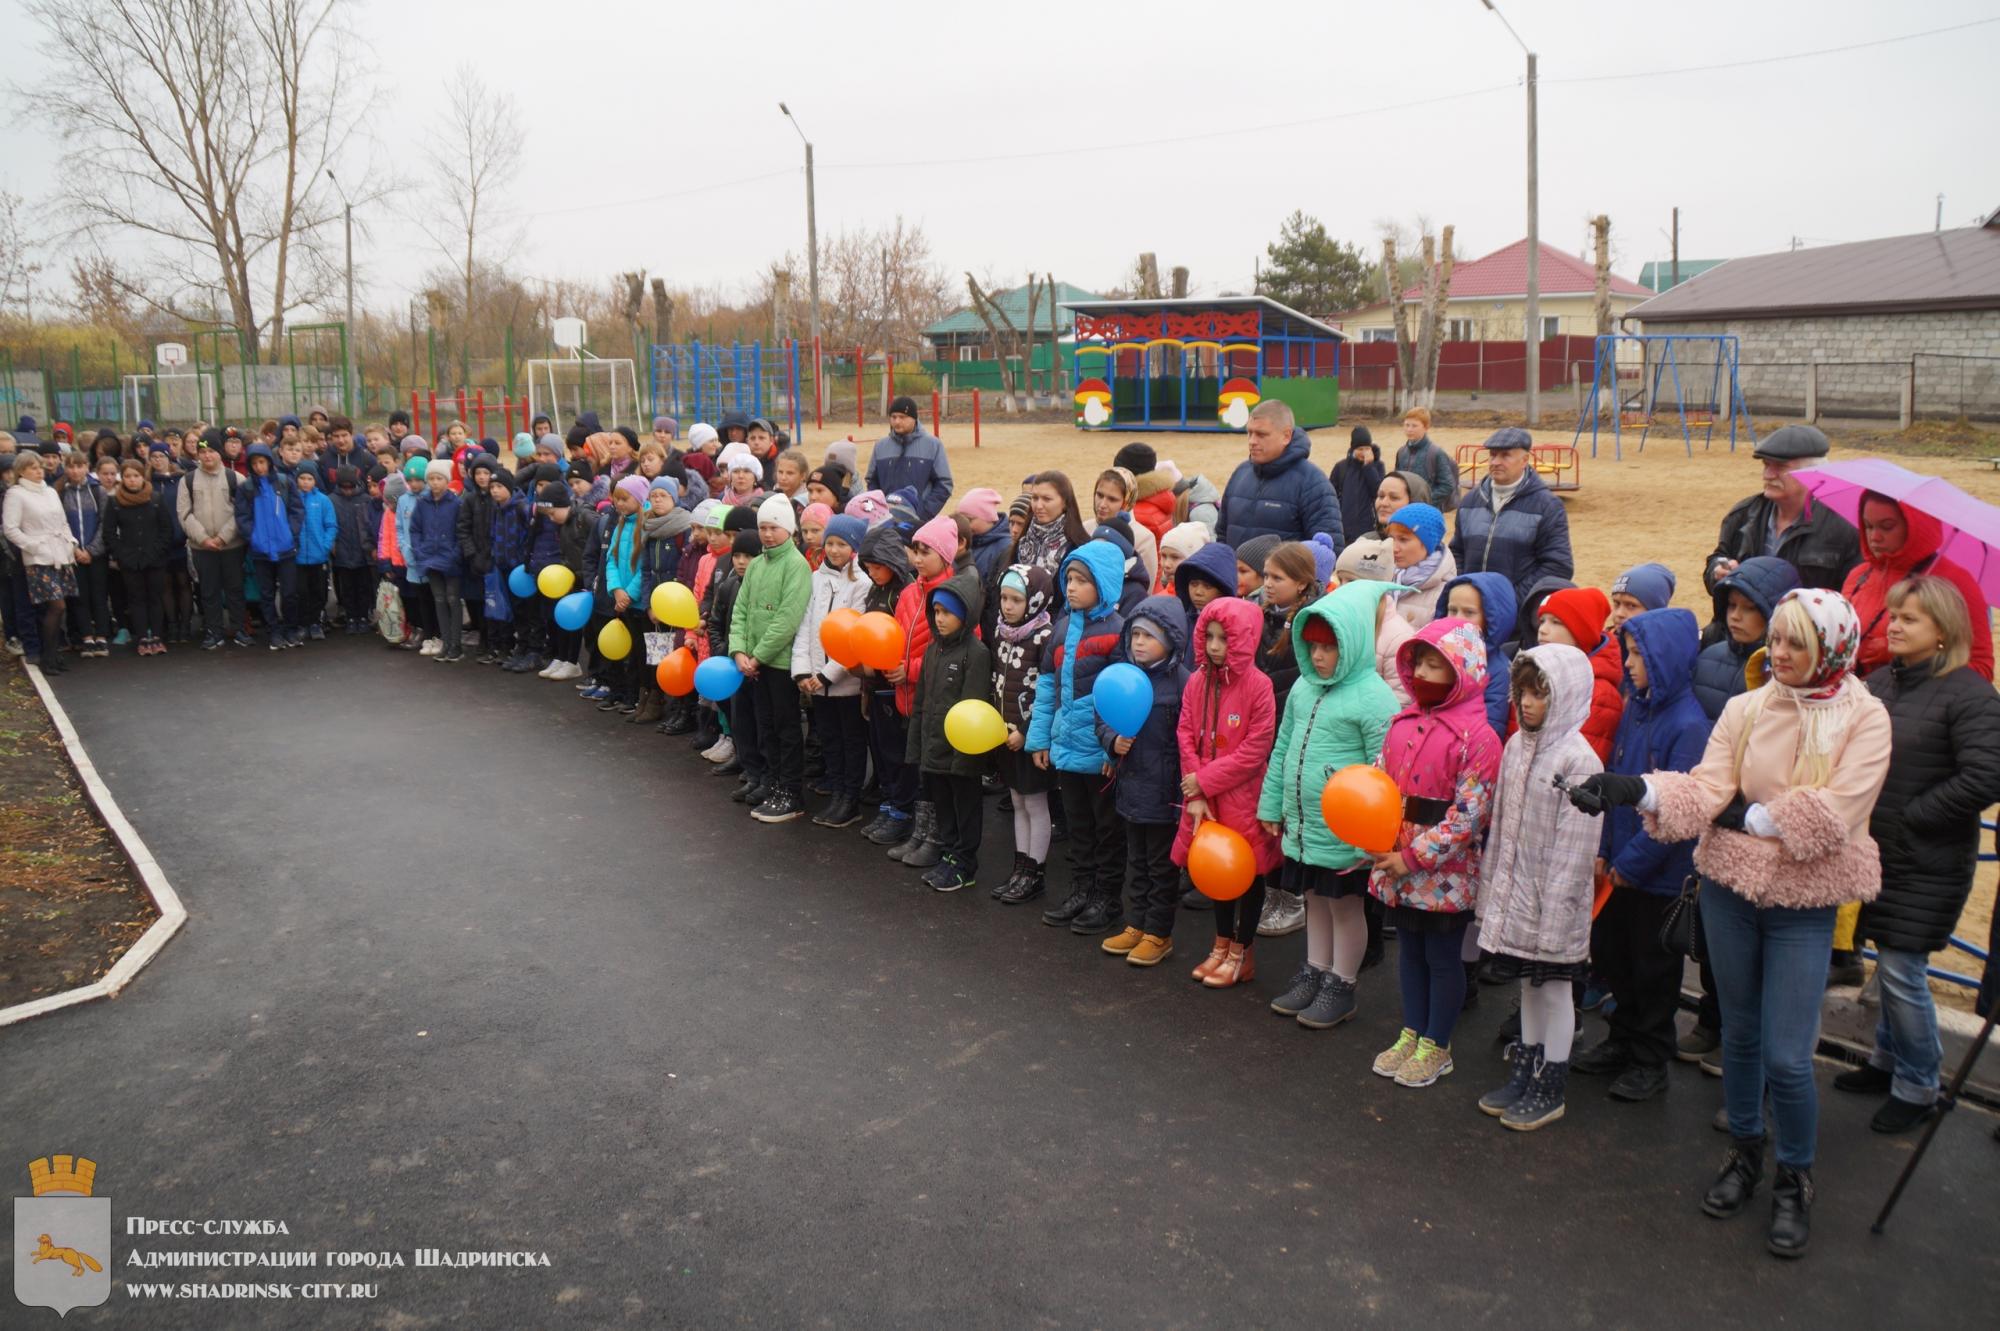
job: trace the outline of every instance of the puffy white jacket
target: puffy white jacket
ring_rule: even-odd
[[[73,564],[76,547],[57,492],[43,481],[21,481],[7,490],[0,524],[8,541],[19,550],[23,563],[30,566],[56,566]]]
[[[824,564],[812,573],[807,610],[793,642],[791,672],[795,679],[816,674],[826,680],[828,696],[854,696],[860,693],[860,682],[849,670],[827,657],[820,640],[820,627],[833,610],[845,607],[861,613],[871,581],[858,569],[856,559],[844,570],[835,570]]]

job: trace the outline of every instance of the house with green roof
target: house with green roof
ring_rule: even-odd
[[[1643,266],[1637,284],[1656,294],[1662,293],[1727,261],[1725,260],[1694,260],[1682,259],[1676,264],[1671,261],[1648,262]]]
[[[1003,385],[992,337],[978,312],[968,305],[921,331],[926,346],[923,368],[935,381],[949,374],[953,388],[997,390]],[[1075,316],[1068,303],[1101,300],[1098,294],[1060,280],[1055,283],[1056,309],[1051,312],[1046,283],[1035,305],[1030,364],[1038,377],[1056,363],[1067,373],[1072,369],[1069,348],[1073,343]],[[993,293],[996,304],[1016,329],[1026,332],[1028,323],[1028,287],[1024,285]],[[1019,357],[1014,357],[1016,374],[1020,371]]]

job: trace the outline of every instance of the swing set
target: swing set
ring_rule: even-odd
[[[1595,339],[1594,374],[1589,398],[1577,423],[1573,446],[1579,444],[1588,420],[1593,458],[1597,455],[1598,435],[1606,405],[1610,405],[1615,460],[1622,460],[1622,431],[1636,427],[1640,453],[1654,425],[1670,426],[1677,419],[1687,455],[1691,457],[1693,432],[1702,431],[1705,450],[1711,445],[1719,413],[1728,419],[1730,452],[1736,450],[1739,419],[1746,439],[1755,444],[1754,428],[1744,403],[1739,380],[1739,344],[1736,336],[1725,334],[1604,334]],[[1628,343],[1637,349],[1639,366],[1630,372],[1633,388],[1626,392],[1626,372],[1620,369],[1619,353]]]

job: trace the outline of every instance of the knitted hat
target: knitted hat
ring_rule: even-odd
[[[422,436],[412,433],[404,437],[400,445],[401,452],[406,455],[428,450],[428,443]]]
[[[544,484],[536,494],[536,500],[538,504],[553,508],[570,508],[574,502],[572,494],[566,486],[559,482],[549,482]]]
[[[773,494],[762,501],[755,514],[758,525],[769,524],[780,527],[788,533],[796,533],[798,528],[797,512],[789,498],[781,494]]]
[[[880,491],[865,491],[851,498],[844,508],[844,513],[861,519],[871,528],[885,522],[889,516],[889,505]]]
[[[1333,626],[1321,615],[1306,615],[1300,633],[1300,639],[1309,644],[1337,645],[1337,638]]]
[[[1601,640],[1604,625],[1610,614],[1609,598],[1600,590],[1595,588],[1572,588],[1555,591],[1542,601],[1537,617],[1554,617],[1566,628],[1576,643],[1587,652]]]
[[[1184,559],[1214,539],[1206,523],[1189,521],[1179,524],[1170,529],[1158,542],[1159,549],[1162,553],[1171,552]]]
[[[677,503],[681,493],[679,484],[671,476],[661,475],[652,479],[649,488],[649,493],[666,490],[671,502]]]
[[[515,434],[512,445],[512,452],[517,459],[525,460],[533,457],[535,450],[535,441],[533,436],[525,432]]]
[[[503,469],[495,471],[489,481],[489,485],[496,484],[503,486],[511,493],[515,490],[515,479]],[[342,473],[351,469],[341,468]]]
[[[948,566],[956,558],[958,543],[958,532],[956,524],[948,517],[940,516],[919,527],[910,541],[911,546],[922,545],[934,550]]]
[[[857,475],[857,465],[858,446],[852,439],[843,439],[829,444],[824,457],[824,461],[838,464],[844,467],[850,476]]]
[[[915,417],[919,414],[915,398],[905,395],[896,397],[890,405],[890,415],[900,414]]]
[[[1277,535],[1266,534],[1250,538],[1236,547],[1236,557],[1239,562],[1261,573],[1268,556],[1283,543]]]
[[[1427,555],[1436,551],[1445,538],[1445,525],[1442,513],[1431,505],[1414,503],[1403,506],[1389,516],[1388,525],[1401,526],[1415,534],[1422,542]]]
[[[833,515],[832,507],[823,503],[814,502],[805,506],[798,516],[801,524],[810,522],[824,529]]]
[[[839,539],[857,553],[868,529],[866,523],[859,518],[843,514],[829,518],[826,522],[825,539]]]
[[[763,551],[762,541],[754,530],[740,530],[734,536],[731,549],[733,554],[759,555]]]
[[[749,531],[754,532],[758,524],[758,516],[756,511],[746,506],[728,506],[721,523],[723,530],[733,532]]]
[[[1010,503],[1008,508],[1009,518],[1018,515],[1032,521],[1032,498],[1026,493],[1022,493],[1014,498]]]
[[[728,472],[747,471],[761,479],[762,473],[762,466],[746,449],[728,458],[723,469]]]
[[[421,458],[410,458],[404,463],[403,474],[410,483],[422,483],[425,478],[427,463]],[[448,470],[449,464],[446,464]]]
[[[960,498],[957,511],[972,520],[996,525],[999,520],[1000,492],[990,487],[981,487],[970,490]]]
[[[676,419],[670,416],[658,415],[653,418],[652,427],[654,431],[665,431],[671,434],[677,433],[678,427]]]
[[[1638,599],[1647,611],[1662,609],[1669,605],[1676,589],[1676,578],[1672,571],[1662,564],[1650,562],[1634,566],[1618,576],[1611,589],[1612,594],[1626,594]]]
[[[1334,547],[1330,536],[1325,533],[1316,533],[1308,543],[1313,555],[1318,583],[1322,588],[1333,579],[1337,560],[1337,552]]]
[[[443,479],[449,483],[453,473],[453,466],[448,460],[440,459],[434,459],[427,464],[424,475],[426,481],[433,479]]]
[[[1133,441],[1121,447],[1114,456],[1111,466],[1124,469],[1136,475],[1154,470],[1157,465],[1157,452],[1152,446],[1142,441]]]
[[[553,433],[544,433],[535,442],[535,452],[547,451],[559,459],[566,455],[566,447],[563,438]]]
[[[940,588],[932,594],[935,607],[946,611],[962,620],[966,617],[966,605],[958,594],[946,588]]]
[[[706,499],[698,503],[692,511],[692,521],[697,528],[720,528],[721,522],[720,511],[727,507],[718,500]]]
[[[629,496],[642,508],[646,505],[651,488],[647,481],[641,477],[628,475],[620,480],[615,487],[618,491]]]
[[[1360,538],[1349,543],[1336,561],[1336,575],[1345,574],[1362,581],[1391,581],[1394,570],[1390,544],[1386,539]]]
[[[687,441],[691,449],[699,449],[710,443],[716,442],[719,436],[713,426],[705,422],[697,422],[689,431]]]

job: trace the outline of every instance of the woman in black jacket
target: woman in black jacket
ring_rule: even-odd
[[[1863,907],[1857,934],[1876,943],[1882,1008],[1869,1064],[1835,1078],[1836,1089],[1890,1095],[1870,1123],[1877,1132],[1902,1132],[1926,1120],[1937,1097],[1942,1053],[1927,978],[1928,954],[1944,948],[1972,886],[1982,810],[2000,798],[2000,693],[1967,666],[1971,636],[1968,608],[1954,584],[1941,577],[1920,574],[1891,589],[1886,636],[1892,663],[1869,676],[1868,687],[1888,708],[1892,725],[1892,751],[1886,782],[1871,817],[1870,832],[1881,848],[1882,884],[1879,896]]]
[[[165,627],[166,566],[173,532],[167,509],[152,487],[147,465],[136,458],[126,458],[120,465],[120,481],[102,515],[102,531],[106,555],[123,579],[131,632],[139,656],[165,654],[162,632]]]

